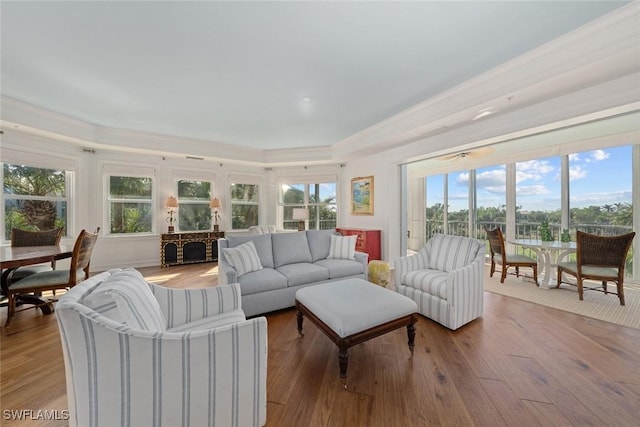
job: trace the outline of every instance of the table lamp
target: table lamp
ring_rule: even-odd
[[[219,199],[217,198],[212,198],[210,202],[210,208],[215,210],[214,211],[214,231],[219,231],[219,228],[218,221],[220,217],[218,213],[218,209],[221,207],[221,203]]]
[[[308,210],[304,208],[294,208],[293,211],[293,219],[295,220],[299,220],[298,225],[298,231],[304,231],[305,229],[305,222],[308,218]]]
[[[169,224],[168,229],[168,233],[174,233],[175,229],[173,225],[175,219],[173,216],[174,212],[175,214],[174,208],[178,208],[178,201],[174,196],[170,196],[166,199],[165,203],[165,207],[170,209],[168,210],[169,217],[166,219]]]

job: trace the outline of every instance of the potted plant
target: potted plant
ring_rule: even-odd
[[[561,238],[561,242],[571,242],[571,237],[570,233],[568,229],[563,229],[562,231]]]
[[[553,235],[551,231],[551,229],[547,220],[543,220],[540,226],[539,227],[540,237],[542,241],[552,241],[554,240]]]

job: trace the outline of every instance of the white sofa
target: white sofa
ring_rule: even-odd
[[[266,423],[267,324],[265,317],[246,320],[241,307],[240,290],[238,284],[199,289],[172,289],[147,283],[138,271],[114,269],[94,276],[74,287],[61,297],[56,307],[65,363],[70,426],[149,426],[260,426]]]
[[[311,230],[296,232],[238,236],[231,236],[218,240],[219,256],[218,260],[219,276],[219,284],[239,283],[241,291],[243,308],[247,316],[251,316],[295,306],[295,291],[304,287],[352,277],[368,279],[368,257],[366,253],[355,252],[355,236],[341,236],[333,230]],[[251,270],[244,273],[231,263],[227,254],[228,249],[238,248],[248,242],[253,243],[258,258],[251,263],[251,267],[243,270]],[[344,257],[330,253],[332,236],[340,238],[345,242],[348,238],[354,253]]]
[[[481,316],[483,312],[484,268],[486,245],[484,241],[459,236],[434,234],[420,251],[413,255],[397,258],[394,263],[394,275],[396,291],[414,300],[418,305],[419,313],[449,328],[454,330]]]

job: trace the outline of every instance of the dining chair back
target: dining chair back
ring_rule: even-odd
[[[519,267],[532,267],[534,280],[537,285],[537,261],[532,258],[523,255],[515,254],[506,254],[504,238],[500,227],[492,230],[484,226],[489,244],[491,260],[490,273],[491,278],[496,270],[496,264],[500,264],[502,268],[501,271],[501,282],[503,284],[509,267],[515,267],[517,277],[519,277]]]
[[[8,307],[5,327],[9,326],[11,319],[16,311],[16,296],[20,294],[25,294],[40,293],[44,291],[52,291],[58,289],[67,289],[88,278],[90,274],[90,263],[92,252],[96,244],[100,228],[98,227],[94,234],[82,229],[75,242],[70,263],[70,270],[53,270],[37,273],[9,284],[7,288],[7,303]]]
[[[574,284],[563,279],[563,273],[575,277],[580,301],[584,299],[584,279],[600,281],[602,285],[602,292],[609,293],[607,286],[608,281],[616,283],[617,291],[612,293],[618,295],[621,305],[625,305],[624,296],[624,272],[627,254],[634,238],[635,232],[614,236],[603,236],[577,231],[576,238],[576,261],[560,262],[557,268],[557,288],[561,283]]]
[[[41,246],[52,246],[59,245],[63,231],[63,227],[54,229],[41,231],[34,231],[24,230],[17,228],[12,228],[11,233],[11,247],[18,247]],[[15,282],[36,273],[55,269],[55,259],[48,265],[36,265],[21,267],[11,271],[6,280],[8,284]]]

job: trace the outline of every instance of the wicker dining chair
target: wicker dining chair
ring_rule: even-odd
[[[100,228],[98,227],[94,234],[83,230],[82,230],[75,242],[70,263],[70,268],[67,270],[53,270],[36,273],[18,281],[14,282],[7,287],[7,319],[4,327],[8,327],[16,311],[16,297],[20,294],[30,294],[59,289],[65,289],[70,288],[89,277],[90,262],[93,249],[95,246]]]
[[[625,306],[623,285],[624,279],[624,271],[627,254],[636,232],[615,236],[600,236],[583,232],[577,230],[576,241],[577,250],[576,261],[560,262],[557,267],[557,288],[563,283],[577,286],[579,299],[583,301],[584,293],[584,279],[589,279],[601,281],[604,294],[608,293],[607,283],[611,281],[617,284],[617,292],[610,293],[618,295],[621,305]],[[562,280],[564,274],[576,277],[576,284]]]
[[[532,258],[523,255],[515,254],[507,254],[505,248],[504,238],[500,227],[492,230],[485,226],[485,230],[489,244],[491,258],[490,277],[492,277],[496,269],[496,264],[500,264],[502,268],[501,273],[501,278],[500,282],[503,284],[509,267],[515,267],[517,277],[519,277],[519,271],[520,267],[527,267],[532,268],[534,281],[538,286],[537,275],[537,261]]]
[[[59,245],[63,232],[63,227],[54,229],[41,231],[32,231],[15,228],[11,229],[11,247],[17,247],[40,246],[52,246]],[[20,267],[12,271],[7,277],[7,283],[10,284],[34,274],[55,269],[55,259],[50,264],[44,265],[36,265]]]

